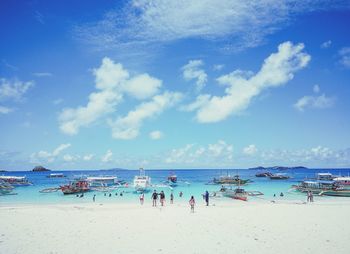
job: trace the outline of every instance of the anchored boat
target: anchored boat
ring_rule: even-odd
[[[90,190],[89,183],[87,180],[83,179],[78,179],[80,180],[74,180],[70,182],[66,185],[60,186],[61,191],[66,195],[69,194],[73,194],[86,192]]]
[[[52,173],[48,175],[47,174],[47,178],[62,178],[67,177],[62,173]]]
[[[135,176],[134,178],[133,185],[135,189],[136,192],[145,192],[149,191],[149,190],[151,186],[151,177],[150,177],[146,175],[145,176],[145,172],[143,168],[140,168],[140,174]]]
[[[233,176],[228,175],[224,176],[220,176],[219,178],[214,178],[213,181],[214,184],[229,184],[242,185],[246,184],[251,181],[248,179],[242,179],[237,175]]]
[[[290,178],[291,177],[285,174],[279,173],[275,173],[277,174],[273,174],[269,176],[271,180],[285,180]]]
[[[6,195],[13,194],[12,191],[13,191],[14,187],[9,184],[9,183],[2,180],[0,180],[0,195]]]
[[[0,180],[1,180],[8,183],[13,186],[25,186],[32,185],[25,176],[0,176]]]
[[[233,189],[235,190],[229,189],[225,189],[227,190],[223,191],[223,196],[229,197],[235,199],[241,200],[243,201],[247,201],[248,199],[248,191],[247,193],[244,189],[237,187],[239,188]]]

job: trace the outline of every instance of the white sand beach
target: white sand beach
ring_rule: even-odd
[[[206,208],[201,199],[196,207],[195,213],[191,213],[186,202],[154,208],[149,201],[142,206],[138,204],[105,204],[95,203],[80,205],[0,205],[0,216],[1,220],[0,235],[0,253],[8,254],[75,253],[182,253],[294,253],[334,253],[341,254],[349,253],[350,231],[350,203],[316,203],[310,204],[254,202],[231,201],[225,202],[215,202]]]

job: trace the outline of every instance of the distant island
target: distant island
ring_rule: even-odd
[[[8,172],[5,170],[0,170],[0,172]]]
[[[259,166],[257,167],[249,168],[249,170],[292,170],[290,169],[295,170],[306,169],[308,168],[303,166],[287,167],[283,166],[279,166],[267,167]]]
[[[37,166],[31,171],[38,172],[47,171],[51,171],[51,170],[46,168],[42,166]]]

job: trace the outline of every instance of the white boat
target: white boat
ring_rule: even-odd
[[[25,186],[32,185],[25,176],[0,176],[0,180],[1,180],[10,184],[13,186]]]
[[[140,168],[140,174],[135,176],[134,178],[133,185],[135,189],[136,192],[145,192],[149,191],[149,190],[151,186],[151,177],[147,176],[144,171],[143,168]]]
[[[331,181],[336,177],[330,173],[317,173],[316,176],[316,180],[327,181]]]
[[[62,178],[66,176],[62,173],[52,173],[48,175],[47,178]]]
[[[337,177],[333,179],[333,180],[335,184],[335,185],[339,185],[345,187],[343,188],[349,189],[350,187],[350,177]]]
[[[85,179],[89,182],[90,187],[106,187],[110,186],[119,185],[117,176],[90,176]]]

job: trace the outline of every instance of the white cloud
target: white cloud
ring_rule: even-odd
[[[14,109],[7,107],[1,106],[0,104],[0,114],[7,114],[13,111]]]
[[[344,48],[340,49],[338,53],[340,57],[340,63],[346,68],[350,68],[350,47],[342,47]]]
[[[291,23],[291,21],[300,14],[322,9],[346,6],[346,1],[332,1],[328,0],[322,1],[306,0],[301,3],[297,0],[285,1],[274,0],[266,1],[256,1],[222,0],[214,3],[209,0],[156,0],[152,1],[146,0],[135,0],[126,2],[123,8],[114,9],[106,13],[102,20],[77,27],[74,32],[82,40],[100,49],[109,49],[116,47],[143,45],[150,43],[170,42],[182,39],[193,38],[207,39],[217,43],[221,42],[234,44],[225,47],[233,49],[258,46],[264,39],[268,35]]]
[[[313,86],[313,89],[314,93],[319,93],[320,91],[320,89],[319,84],[318,86],[317,84]]]
[[[157,140],[162,138],[163,137],[163,133],[161,131],[155,130],[157,131],[153,131],[149,133],[149,137],[154,140]]]
[[[68,154],[66,154],[63,156],[63,160],[66,162],[73,162],[79,160],[80,156],[76,156]]]
[[[68,143],[66,144],[62,144],[60,145],[55,149],[51,152],[45,151],[43,150],[36,153],[31,154],[30,158],[32,163],[44,163],[42,162],[50,163],[54,161],[61,153],[63,151],[67,149],[72,145]]]
[[[164,162],[168,164],[183,165],[203,167],[216,167],[225,165],[226,166],[232,166],[233,158],[233,145],[229,144],[222,140],[218,140],[216,143],[205,146],[198,147],[194,144],[188,144],[183,147],[177,149],[173,149],[166,154]]]
[[[329,48],[331,46],[332,42],[333,41],[330,40],[323,42],[320,47],[323,48]]]
[[[244,148],[243,149],[243,153],[250,156],[256,154],[258,150],[254,144],[252,144]]]
[[[88,155],[84,155],[83,158],[84,161],[89,161],[93,159],[94,155],[92,154],[86,154]]]
[[[68,143],[66,144],[62,144],[57,147],[52,153],[53,156],[57,156],[64,150],[65,150],[71,146],[72,145]]]
[[[128,71],[124,69],[120,63],[115,63],[109,58],[105,57],[102,61],[102,65],[93,71],[95,78],[95,86],[97,90],[89,95],[89,100],[86,106],[81,106],[77,108],[67,108],[63,110],[59,116],[60,129],[65,133],[71,135],[77,134],[80,128],[88,126],[95,122],[101,118],[116,111],[117,105],[122,101],[124,93],[126,93],[138,99],[145,99],[156,94],[163,83],[159,80],[152,77],[147,74],[143,74],[131,77]]]
[[[334,150],[330,148],[322,146],[316,146],[308,149],[292,150],[274,150],[262,151],[260,154],[261,156],[259,160],[271,165],[272,164],[277,165],[279,164],[296,166],[297,165],[301,165],[314,167],[327,166],[333,167],[337,166],[348,167],[350,164],[350,149],[348,148],[346,149]]]
[[[111,150],[108,150],[105,155],[102,156],[101,160],[103,163],[107,163],[112,161],[112,158],[113,154]]]
[[[189,81],[193,79],[196,79],[196,91],[198,92],[202,90],[202,89],[205,85],[207,81],[207,75],[204,70],[199,67],[202,67],[203,65],[203,61],[201,60],[190,60],[188,63],[181,68],[183,72],[183,78],[187,81]]]
[[[159,89],[162,85],[162,81],[158,79],[152,77],[147,74],[143,74],[135,77],[131,79],[125,84],[124,91],[130,95],[138,99],[146,99],[151,97],[159,92]]]
[[[222,70],[224,67],[224,65],[222,64],[215,64],[217,65],[213,65],[213,70],[218,71]]]
[[[180,93],[172,92],[164,92],[163,94],[157,95],[153,97],[151,101],[145,102],[137,106],[135,110],[131,111],[124,117],[119,118],[114,121],[108,121],[112,129],[112,136],[117,139],[131,139],[136,138],[139,134],[139,130],[144,120],[154,117],[162,113],[166,109],[174,105],[180,100],[182,96]]]
[[[197,110],[196,117],[197,121],[203,123],[218,122],[224,120],[232,114],[237,114],[248,107],[252,99],[260,94],[265,89],[284,85],[294,77],[294,73],[306,66],[310,60],[310,56],[303,52],[304,46],[303,44],[294,45],[290,42],[284,42],[278,46],[278,52],[271,54],[264,62],[259,72],[254,75],[252,72],[237,70],[229,74],[221,76],[217,80],[219,84],[226,87],[224,96],[199,95],[195,102],[184,108],[188,110]]]
[[[62,103],[64,100],[61,98],[59,98],[53,101],[53,103],[54,105],[58,105]]]
[[[311,96],[313,95],[308,96],[304,96],[299,99],[294,105],[295,108],[300,111],[304,111],[306,107],[307,108],[315,108],[319,109],[328,108],[332,107],[334,105],[335,99],[334,97],[328,97],[324,94],[317,96]],[[313,88],[314,93],[316,94],[320,92],[320,87],[316,84]]]
[[[15,79],[13,80],[9,80],[4,78],[0,78],[0,101],[11,100],[19,101],[23,99],[24,94],[32,87],[34,86],[34,82],[30,81],[26,82]]]
[[[46,72],[37,72],[32,74],[35,76],[38,77],[49,77],[53,76],[52,73]]]

